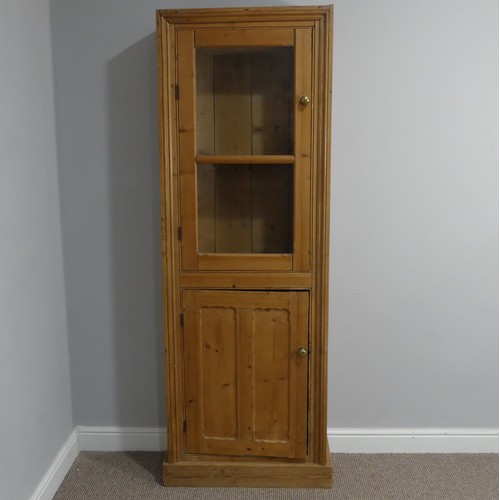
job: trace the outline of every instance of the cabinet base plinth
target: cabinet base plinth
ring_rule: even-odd
[[[295,463],[278,463],[238,462],[189,462],[163,463],[163,485],[168,486],[221,487],[260,487],[299,488],[331,488],[333,481],[333,469],[330,455],[327,464],[323,465],[308,463],[301,464]]]

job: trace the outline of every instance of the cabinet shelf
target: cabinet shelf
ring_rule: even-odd
[[[295,160],[295,156],[291,155],[197,155],[195,158],[196,163],[201,164],[294,164]]]

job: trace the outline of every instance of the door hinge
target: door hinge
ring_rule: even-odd
[[[181,241],[182,241],[182,228],[180,225],[178,228],[178,240]]]
[[[175,99],[178,100],[179,100],[179,86],[177,83],[175,86]]]
[[[181,313],[180,316],[180,326],[183,327],[184,327],[184,313]]]
[[[186,433],[187,431],[187,422],[185,418],[183,421],[183,432]]]

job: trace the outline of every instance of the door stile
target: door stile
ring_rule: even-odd
[[[202,372],[200,346],[201,346],[198,313],[200,309],[200,301],[199,292],[192,290],[185,290],[182,295],[183,305],[184,324],[183,328],[184,332],[184,355],[183,366],[184,370],[185,418],[190,429],[185,429],[186,451],[189,453],[201,453],[202,421],[202,407],[201,394]],[[199,430],[199,432],[193,432],[193,430]],[[187,340],[186,335],[190,335]]]
[[[311,152],[312,114],[315,104],[315,97],[312,93],[312,29],[308,28],[295,29],[295,134],[294,138],[295,142],[294,210],[294,242],[293,271],[308,271],[310,267],[311,225]],[[309,98],[311,102],[307,104],[300,103],[301,95]]]
[[[178,114],[179,160],[181,215],[182,238],[181,243],[181,264],[183,270],[194,270],[198,269],[197,220],[196,168],[194,162],[196,154],[195,127],[195,64],[194,31],[177,31],[177,45],[178,61],[182,62],[177,64],[178,80]]]
[[[290,292],[290,316],[291,324],[290,347],[290,401],[291,405],[290,412],[290,445],[289,458],[305,458],[307,454],[307,393],[308,381],[309,353],[304,358],[298,355],[298,347],[305,347],[309,352],[308,337],[308,322],[309,294],[302,292]]]

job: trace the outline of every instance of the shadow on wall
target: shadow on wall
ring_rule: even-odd
[[[139,41],[107,63],[106,74],[108,112],[109,190],[111,243],[113,334],[115,347],[116,393],[112,396],[116,401],[120,425],[134,425],[134,421],[122,421],[123,417],[150,420],[152,416],[142,415],[143,410],[150,407],[156,391],[158,412],[157,421],[150,424],[165,427],[165,401],[163,355],[163,335],[159,160],[157,105],[156,41],[154,33]]]

